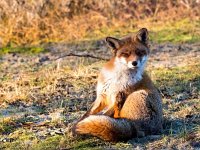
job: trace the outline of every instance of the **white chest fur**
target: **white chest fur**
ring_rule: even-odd
[[[129,69],[126,67],[122,65],[120,65],[115,68],[115,69],[111,71],[104,69],[102,69],[102,73],[104,76],[104,82],[102,83],[98,83],[97,88],[97,95],[104,93],[104,94],[109,95],[115,94],[121,91],[123,91],[132,86],[142,79],[143,68],[139,69],[140,68],[134,69]]]

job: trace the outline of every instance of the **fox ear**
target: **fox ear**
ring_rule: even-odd
[[[122,42],[121,40],[111,37],[106,37],[106,42],[108,45],[110,47],[114,50],[116,50],[121,46]]]
[[[141,28],[138,32],[136,36],[139,41],[145,44],[147,44],[149,39],[148,30],[145,28]]]

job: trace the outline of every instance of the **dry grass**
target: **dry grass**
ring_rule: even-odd
[[[21,1],[13,0],[2,0],[0,3],[0,47],[9,46],[13,47],[20,46],[26,46],[35,45],[53,42],[63,42],[61,41],[70,42],[76,40],[88,39],[88,33],[94,33],[105,29],[106,28],[117,28],[128,27],[132,31],[138,28],[137,20],[148,20],[148,18],[153,18],[149,22],[149,26],[152,27],[151,22],[166,21],[176,21],[185,18],[190,18],[192,20],[199,20],[199,13],[198,9],[199,1],[188,1],[178,0],[174,1],[170,0],[166,1],[147,1],[149,2],[139,1],[123,0],[119,2],[112,0],[105,0],[101,1],[87,0],[80,1],[72,0],[52,0],[48,1],[42,0]],[[100,38],[106,36],[102,31]]]
[[[1,84],[0,84],[2,88],[1,89],[0,91],[1,95],[0,103],[2,104],[5,102],[11,103],[17,100],[29,102],[38,101],[42,102],[40,101],[44,100],[39,97],[39,96],[47,93],[50,95],[56,92],[57,89],[56,89],[59,84],[61,84],[62,80],[68,84],[74,86],[75,90],[79,90],[83,88],[88,88],[88,83],[95,83],[96,79],[97,66],[99,66],[99,64],[94,64],[90,66],[85,66],[81,63],[82,64],[78,64],[78,62],[73,62],[76,63],[76,69],[73,68],[68,66],[64,67],[61,67],[59,61],[52,64],[54,65],[48,66],[43,66],[37,70],[34,69],[33,64],[31,70],[23,70],[22,72],[18,72],[17,76],[14,75],[16,74],[11,73],[6,75],[6,77],[2,78]],[[67,93],[65,93],[66,97]],[[85,79],[85,84],[84,82]]]

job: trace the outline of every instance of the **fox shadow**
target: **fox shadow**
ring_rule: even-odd
[[[134,138],[129,140],[128,143],[133,144],[142,144],[140,145],[149,144],[147,143],[152,142],[160,140],[164,137],[168,136],[170,137],[183,136],[185,135],[187,131],[186,132],[186,128],[189,128],[190,124],[185,125],[187,124],[186,123],[184,119],[172,119],[164,118],[163,127],[163,132],[161,134],[155,135],[148,135],[144,137],[138,138]]]

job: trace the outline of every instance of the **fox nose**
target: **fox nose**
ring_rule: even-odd
[[[137,61],[133,61],[132,64],[133,66],[137,66],[138,62],[137,64]]]

